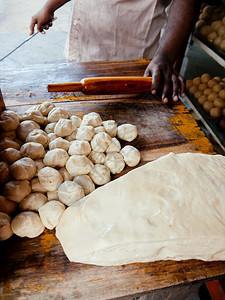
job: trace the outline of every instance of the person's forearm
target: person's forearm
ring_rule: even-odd
[[[71,0],[48,0],[45,4],[44,6],[48,11],[53,12],[62,6],[66,3],[70,1]]]
[[[167,24],[165,31],[160,41],[159,46],[157,50],[156,55],[166,55],[173,65],[174,64],[180,52],[185,45],[185,48],[190,34],[193,28],[198,16],[201,4],[201,0],[174,0],[174,1],[171,7]]]

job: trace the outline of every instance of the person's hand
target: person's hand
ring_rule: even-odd
[[[47,30],[52,26],[52,21],[54,18],[54,12],[50,12],[46,9],[42,8],[44,9],[41,10],[36,14],[32,17],[30,27],[30,34],[31,36],[34,32],[35,25],[37,24],[37,31],[38,31],[44,34],[45,33],[44,29]]]
[[[171,98],[175,103],[178,99],[179,92],[183,98],[185,91],[185,81],[183,77],[177,73],[172,64],[166,55],[155,55],[147,67],[144,74],[145,77],[152,76],[152,83],[151,90],[152,94],[161,93],[162,101],[163,103],[167,103]]]

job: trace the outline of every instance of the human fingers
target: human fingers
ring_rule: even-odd
[[[171,76],[170,78],[169,73],[164,73],[163,89],[162,96],[162,102],[164,103],[168,103],[171,93]]]
[[[180,93],[181,97],[184,97],[185,96],[186,84],[186,80],[182,77],[184,76],[179,75],[178,77],[180,82],[181,90],[180,88]]]
[[[172,74],[171,78],[172,82],[173,90],[172,99],[174,102],[178,101],[179,97],[178,99],[179,88],[180,88],[179,84],[179,80],[177,75],[176,74]]]
[[[32,17],[30,25],[30,35],[34,34],[34,29],[36,22],[37,24],[37,19],[33,17]]]

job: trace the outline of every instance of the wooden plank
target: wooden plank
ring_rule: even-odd
[[[42,235],[34,239],[20,238],[15,236],[0,244],[0,263],[0,294],[3,299],[111,299],[128,299],[155,291],[159,294],[167,295],[164,289],[179,286],[176,293],[183,289],[179,285],[188,285],[191,291],[190,285],[194,282],[203,281],[225,275],[225,262],[206,262],[194,260],[186,261],[163,261],[151,263],[125,265],[117,267],[103,267],[72,263],[68,261],[59,242],[52,231],[46,230]],[[141,152],[142,164],[157,158],[172,151],[176,153],[189,152],[215,153],[212,146],[190,114],[181,102],[171,106],[162,104],[151,95],[84,96],[80,94],[67,95],[53,94],[52,98],[55,104],[68,110],[73,114],[81,116],[91,111],[99,112],[103,119],[115,119],[118,124],[127,123],[135,123],[138,127],[139,135],[131,144],[137,147]],[[6,81],[3,85],[3,94],[7,107],[18,112],[23,112],[33,104],[42,102],[50,98],[44,89],[50,81],[57,78],[60,83],[64,77],[65,81],[71,81],[71,75],[75,82],[87,76],[107,76],[111,75],[140,76],[148,62],[144,60],[139,61],[117,62],[110,63],[104,62],[100,63],[56,66],[43,65],[42,75],[40,79],[41,68],[36,66],[15,72],[9,76],[10,71],[5,69],[1,75],[4,79],[9,75],[8,84],[11,80],[10,88]],[[183,294],[188,299],[184,287]],[[123,173],[131,170],[127,167]]]
[[[1,272],[1,285],[3,299],[36,299],[115,299],[124,297],[127,299],[149,293],[151,291],[190,282],[217,277],[224,273],[225,269],[225,262],[206,262],[194,260],[176,262],[172,261],[161,261],[152,263],[132,264],[115,267],[103,267],[72,263],[68,261],[53,231],[46,230],[43,234],[35,239],[21,238],[14,236],[1,245],[1,257],[4,257],[4,265],[2,259]]]

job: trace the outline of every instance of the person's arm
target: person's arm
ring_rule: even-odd
[[[69,1],[71,0],[48,0],[41,9],[41,10],[36,13],[32,18],[30,26],[30,34],[31,36],[34,32],[34,28],[36,23],[37,25],[37,31],[42,31],[40,32],[45,33],[42,29],[43,25],[44,27],[44,29],[48,29],[51,25],[52,27],[52,21],[54,17],[54,12],[59,8]]]
[[[184,96],[185,88],[185,80],[179,74],[179,68],[181,64],[190,34],[198,17],[201,4],[201,0],[174,0],[171,7],[166,28],[164,33],[161,39],[157,50],[153,58],[145,70],[144,76],[152,75],[152,88],[151,88],[153,95],[162,88],[162,101],[166,104],[171,97],[174,101],[178,101],[178,94],[180,90],[181,96]]]

